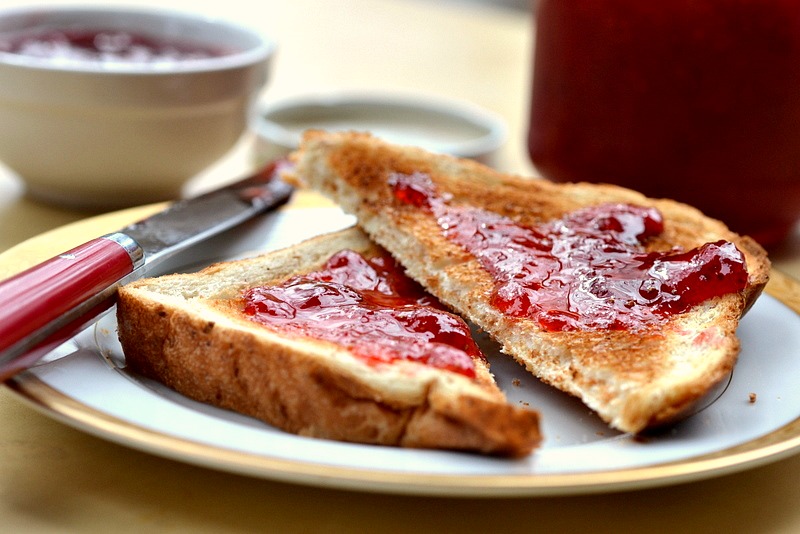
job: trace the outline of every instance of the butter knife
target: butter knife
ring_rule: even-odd
[[[194,198],[173,202],[164,210],[115,232],[91,240],[16,275],[0,283],[0,382],[33,365],[47,353],[87,326],[112,307],[118,286],[148,275],[159,264],[176,253],[283,204],[292,196],[293,188],[278,177],[280,163],[273,163],[246,179]]]

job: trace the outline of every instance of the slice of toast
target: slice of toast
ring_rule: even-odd
[[[287,177],[323,193],[358,218],[359,225],[379,244],[389,250],[414,278],[440,300],[489,333],[512,356],[539,379],[579,398],[615,429],[636,433],[681,419],[732,370],[738,356],[739,342],[735,334],[740,319],[767,283],[770,265],[763,248],[749,238],[734,234],[720,222],[708,218],[693,208],[673,201],[649,199],[633,191],[609,185],[559,184],[498,173],[473,161],[432,154],[417,148],[392,146],[366,134],[311,131],[306,134],[299,150],[291,156],[294,166]],[[720,240],[730,241],[743,253],[747,270],[744,286],[734,292],[706,300],[656,326],[639,329],[582,329],[570,331],[551,331],[535,320],[506,314],[491,302],[494,280],[477,258],[445,236],[436,214],[398,198],[393,182],[397,176],[424,176],[450,205],[480,208],[532,229],[590,206],[613,203],[657,208],[663,217],[663,231],[644,243],[645,252],[689,249]]]
[[[366,358],[344,343],[318,337],[312,332],[291,332],[284,327],[259,324],[246,315],[244,295],[248,289],[275,286],[321,268],[337,251],[354,251],[366,259],[387,254],[354,227],[255,258],[219,263],[193,274],[178,274],[136,281],[119,289],[118,332],[129,369],[158,381],[191,398],[258,418],[286,431],[307,436],[362,443],[421,448],[449,449],[515,457],[527,454],[540,443],[537,412],[509,404],[497,386],[484,358],[475,356],[473,376],[414,360]],[[460,318],[441,309],[443,313],[467,327]],[[341,329],[356,329],[345,324]]]

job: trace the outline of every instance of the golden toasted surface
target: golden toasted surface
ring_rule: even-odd
[[[685,413],[733,368],[740,345],[734,334],[740,317],[759,295],[769,277],[769,262],[763,249],[751,239],[730,232],[721,222],[706,217],[696,209],[670,200],[646,198],[639,193],[611,185],[561,184],[498,173],[475,162],[429,153],[418,148],[390,145],[366,134],[308,131],[299,150],[292,155],[295,167],[288,178],[326,194],[348,212],[355,214],[362,228],[407,268],[408,272],[438,298],[491,334],[510,354],[542,380],[575,395],[617,429],[634,432],[669,422]],[[610,202],[619,202],[656,207],[664,217],[665,232],[647,243],[649,250],[689,249],[721,239],[733,242],[745,254],[750,281],[743,292],[716,298],[670,320],[665,326],[645,332],[614,331],[596,332],[546,332],[532,320],[508,317],[488,304],[494,280],[467,251],[444,237],[432,214],[396,199],[387,179],[396,174],[427,174],[440,192],[451,196],[450,204],[475,206],[495,212],[528,226],[555,219],[586,206]]]
[[[383,252],[359,230],[354,228],[316,238],[281,251],[254,258],[213,265],[198,273],[172,275],[134,282],[120,289],[118,307],[119,336],[130,369],[154,379],[194,399],[255,417],[287,431],[307,436],[371,444],[452,449],[518,457],[530,453],[540,442],[537,412],[508,404],[484,361],[476,361],[476,379],[415,362],[368,363],[337,344],[268,329],[246,319],[241,311],[241,294],[247,288],[280,282],[291,276],[317,269],[334,253],[346,248],[370,256]]]

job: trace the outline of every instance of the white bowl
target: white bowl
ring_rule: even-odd
[[[115,208],[179,197],[184,183],[230,151],[246,130],[259,93],[265,84],[275,44],[257,32],[230,22],[174,11],[88,7],[33,7],[0,11],[0,39],[13,39],[15,35],[42,29],[91,30],[117,30],[154,39],[228,50],[221,56],[160,63],[102,62],[34,57],[0,50],[0,160],[24,180],[29,194],[43,200],[76,207]]]
[[[418,146],[435,152],[484,161],[488,161],[506,139],[506,127],[504,121],[492,113],[469,103],[421,95],[358,93],[330,93],[294,97],[265,106],[256,117],[253,129],[258,136],[257,155],[262,160],[278,157],[297,147],[303,132],[310,128],[334,131],[365,131],[396,144]]]

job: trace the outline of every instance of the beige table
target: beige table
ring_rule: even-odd
[[[464,499],[385,495],[317,488],[254,479],[188,465],[112,444],[61,424],[32,410],[5,387],[0,390],[0,532],[417,532],[605,532],[634,531],[663,532],[800,532],[800,456],[724,477],[665,488],[576,497]],[[408,0],[269,1],[229,0],[206,5],[188,0],[156,1],[138,2],[224,14],[242,19],[276,36],[281,46],[265,101],[300,93],[332,89],[367,89],[412,91],[469,100],[498,113],[508,121],[510,137],[494,164],[504,171],[532,173],[523,150],[531,27],[529,17],[512,11],[476,6],[473,2]],[[9,171],[0,172],[0,252],[1,276],[89,237],[101,227],[113,228],[143,211],[119,213],[90,219],[91,214],[40,205],[24,198],[22,186]],[[196,179],[191,187],[202,189],[247,168],[252,139],[246,138],[229,157]],[[777,266],[800,279],[800,235],[774,256]],[[314,196],[301,196],[292,208],[300,209],[320,202]]]

